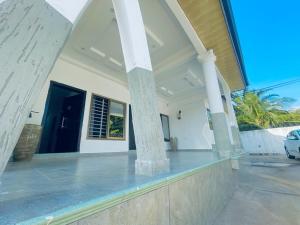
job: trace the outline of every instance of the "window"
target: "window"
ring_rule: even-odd
[[[212,117],[210,109],[207,109],[207,116],[210,130],[213,130]]]
[[[88,137],[93,138],[106,138],[107,136],[107,123],[108,113],[109,101],[107,98],[99,97],[101,96],[92,95],[91,105],[90,112],[89,128],[88,133]]]
[[[125,116],[125,104],[111,100],[110,102],[109,119],[109,129],[108,136],[111,138],[121,139],[124,138]]]
[[[294,140],[298,140],[297,131],[293,131],[292,134],[292,135],[294,138]]]
[[[162,125],[163,133],[165,142],[166,141],[170,141],[170,137],[169,122],[169,117],[167,115],[161,114],[160,114]]]
[[[92,95],[91,103],[89,123],[88,134],[88,138],[103,139],[116,139],[125,140],[125,124],[126,104],[100,96],[94,95]]]
[[[227,100],[225,96],[224,95],[220,96],[222,97],[222,101],[224,110],[228,115],[228,113]]]

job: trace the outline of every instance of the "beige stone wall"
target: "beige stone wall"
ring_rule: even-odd
[[[211,225],[222,210],[232,195],[234,188],[234,176],[229,159],[202,169],[198,172],[190,176],[183,178],[152,191],[146,193],[117,205],[99,212],[75,222],[71,225]]]

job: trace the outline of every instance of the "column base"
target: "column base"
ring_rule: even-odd
[[[225,150],[219,149],[221,150],[217,149],[217,148],[216,144],[212,144],[212,151],[217,153],[220,158],[227,158],[231,157],[231,153],[232,155],[231,151]]]
[[[138,160],[138,158],[135,162],[135,174],[138,175],[153,176],[158,174],[165,173],[170,171],[170,164],[169,159],[152,161],[150,160]]]
[[[219,150],[218,149],[218,154],[220,158],[230,158],[232,153],[231,151]]]
[[[216,144],[212,144],[212,150],[213,152],[217,152],[217,149]]]
[[[239,159],[237,158],[232,158],[231,161],[232,169],[237,170],[241,169],[240,168],[239,163]]]
[[[240,135],[238,127],[234,126],[231,126],[231,128],[233,139],[235,144],[234,147],[235,153],[239,153],[238,154],[243,152],[243,148],[241,142]]]
[[[213,129],[215,141],[215,145],[220,157],[222,158],[226,158],[230,157],[232,152],[234,151],[234,147],[231,142],[230,139],[226,117],[225,113],[212,113],[211,115],[212,117]]]
[[[234,154],[242,154],[244,151],[242,147],[238,145],[234,145]]]

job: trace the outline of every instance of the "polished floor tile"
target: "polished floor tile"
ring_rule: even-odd
[[[153,177],[141,176],[134,175],[134,162],[136,158],[135,150],[128,153],[96,154],[70,154],[70,156],[54,157],[50,156],[39,156],[35,158],[30,162],[10,162],[1,178],[0,191],[0,225],[9,225],[36,217],[45,215],[61,209],[123,190],[141,185],[159,178],[165,177],[218,160],[218,157],[213,152],[197,151],[189,151],[167,152],[170,159],[170,172]]]

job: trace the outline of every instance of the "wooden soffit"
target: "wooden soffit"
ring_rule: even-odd
[[[199,38],[203,43],[207,50],[212,48],[217,58],[216,64],[222,75],[228,84],[231,90],[237,90],[245,88],[245,84],[243,76],[240,69],[233,45],[231,41],[230,34],[228,30],[225,18],[223,13],[221,4],[219,0],[178,0],[179,4],[189,20],[197,34]]]

